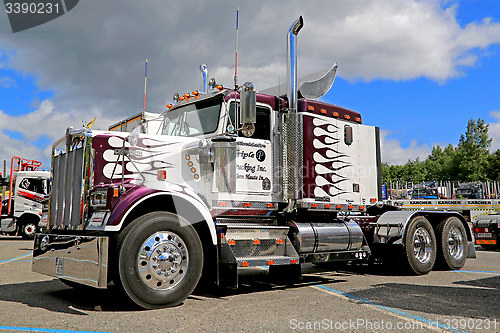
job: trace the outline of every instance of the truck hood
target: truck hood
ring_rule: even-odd
[[[92,147],[95,151],[94,168],[94,184],[104,183],[105,184],[121,182],[122,177],[127,183],[145,183],[157,181],[159,171],[165,171],[167,175],[167,180],[180,184],[187,182],[191,179],[184,179],[179,171],[188,167],[183,156],[184,148],[198,145],[201,138],[165,136],[141,134],[136,145],[132,146],[126,139],[129,133],[123,132],[110,132],[92,131]]]

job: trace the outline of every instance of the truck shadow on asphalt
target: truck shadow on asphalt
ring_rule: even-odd
[[[398,283],[389,283],[377,284],[367,289],[350,292],[351,295],[378,304],[404,311],[416,311],[430,314],[478,318],[500,319],[500,276],[453,282],[454,286],[439,286]],[[107,289],[96,289],[89,287],[70,288],[58,280],[0,285],[0,301],[21,303],[34,308],[42,308],[50,311],[78,315],[88,315],[99,311],[114,312],[137,311],[137,307],[128,302],[117,287],[111,284]],[[316,285],[326,285],[334,289],[336,284],[348,282],[351,275],[364,275],[368,280],[373,273],[365,272],[370,267],[360,266],[347,266],[341,270],[331,271],[307,266],[301,281],[293,284],[283,284],[275,281],[265,269],[257,269],[239,277],[239,289],[199,285],[188,299],[194,301],[203,301],[203,298],[225,299],[244,294],[303,288]]]
[[[96,312],[100,311],[115,312],[134,311],[141,310],[125,297],[119,288],[111,283],[107,289],[97,289],[83,285],[76,288],[68,287],[58,279],[47,281],[0,285],[0,301],[21,303],[34,308],[42,308],[52,312],[57,312],[78,315],[89,315],[85,312]],[[202,296],[216,299],[245,294],[284,289],[299,288],[310,285],[339,282],[346,282],[343,278],[309,277],[296,284],[290,285],[279,284],[272,281],[264,271],[254,277],[244,276],[240,279],[241,283],[239,289],[225,288],[227,287],[199,286],[188,299],[197,300]]]

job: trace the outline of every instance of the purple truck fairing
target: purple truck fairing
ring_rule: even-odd
[[[93,138],[92,147],[95,151],[94,183],[98,184],[102,183],[109,184],[115,179],[117,180],[121,179],[121,170],[125,168],[125,177],[128,179],[138,172],[132,166],[128,166],[130,162],[129,158],[137,164],[141,166],[141,172],[145,175],[156,177],[156,172],[162,169],[173,168],[174,164],[170,162],[156,158],[157,157],[164,154],[164,150],[169,146],[178,142],[167,142],[150,138],[140,137],[136,146],[132,148],[128,143],[125,147],[125,153],[128,157],[126,157],[123,162],[121,156],[119,161],[118,158],[125,139],[122,131],[115,134],[106,133],[97,135]],[[148,144],[144,143],[147,139]]]
[[[128,213],[133,205],[138,201],[160,191],[154,189],[148,188],[144,186],[135,186],[124,194],[119,199],[111,208],[111,214],[107,222],[107,226],[114,226],[119,225],[126,213]]]

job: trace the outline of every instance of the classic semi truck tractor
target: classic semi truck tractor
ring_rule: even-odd
[[[296,50],[297,35],[304,24],[301,16],[288,31],[288,85],[286,97],[258,93],[250,82],[228,89],[209,79],[204,65],[204,91],[174,96],[175,101],[162,116],[162,124],[155,133],[138,130],[127,132],[67,128],[66,136],[53,146],[51,187],[47,229],[35,236],[33,271],[58,278],[70,285],[82,284],[104,289],[112,281],[135,303],[144,308],[173,306],[183,302],[200,282],[237,287],[239,274],[250,267],[269,267],[269,274],[281,280],[300,279],[302,264],[367,261],[372,256],[385,256],[385,261],[403,263],[400,268],[416,274],[426,274],[436,266],[447,269],[460,269],[467,258],[475,255],[470,228],[458,212],[399,211],[381,204],[381,160],[378,127],[362,125],[360,113],[316,100],[329,90],[333,82],[336,66],[315,82],[297,83]]]

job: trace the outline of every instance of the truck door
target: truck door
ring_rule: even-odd
[[[246,137],[239,133],[236,139],[236,194],[249,195],[270,195],[273,184],[273,169],[272,146],[270,139],[271,133],[271,108],[264,105],[257,105],[257,117],[255,125],[255,131],[252,136]],[[234,103],[230,103],[230,118],[228,122],[235,124],[235,120]]]

